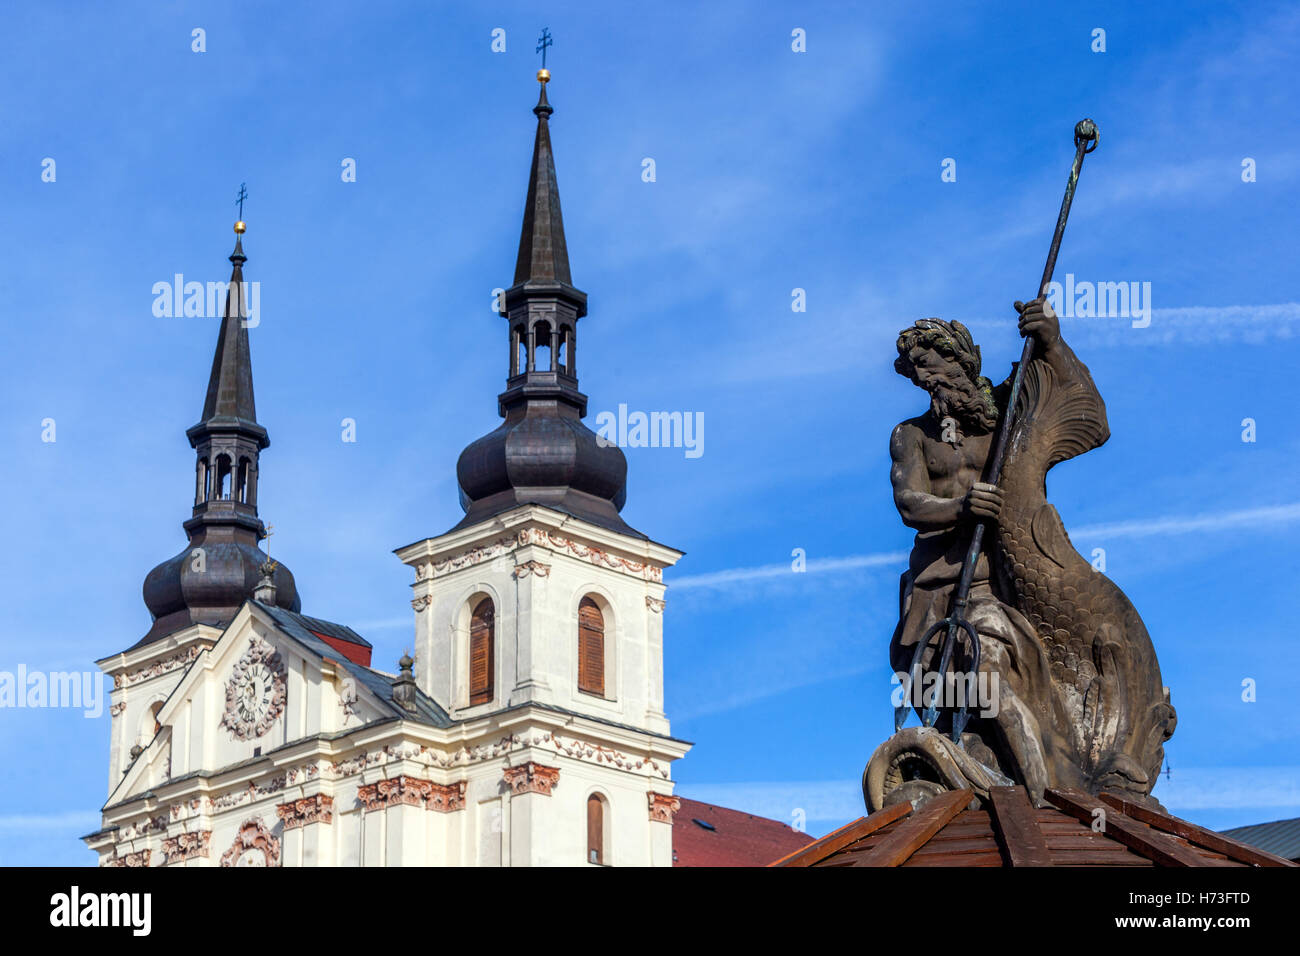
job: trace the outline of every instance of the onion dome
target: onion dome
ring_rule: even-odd
[[[267,431],[256,420],[242,267],[245,261],[240,234],[230,259],[233,269],[200,423],[186,430],[191,446],[197,451],[195,500],[192,517],[182,525],[190,541],[183,551],[154,568],[144,581],[143,598],[155,622],[138,646],[150,643],[193,624],[227,625],[245,601],[253,597],[268,557],[258,546],[268,532],[258,516],[257,503],[260,452],[270,445]],[[292,573],[279,562],[273,563],[274,603],[295,613],[302,608]],[[243,221],[236,224],[236,234],[244,233]]]
[[[505,391],[498,396],[498,412],[505,420],[499,428],[467,446],[456,465],[461,503],[467,514],[457,527],[466,527],[523,504],[540,504],[618,532],[643,537],[623,521],[619,514],[626,497],[627,461],[621,449],[600,439],[581,421],[587,411],[587,397],[579,391],[576,367],[576,324],[587,312],[587,295],[572,284],[549,128],[551,109],[546,93],[549,71],[537,74],[542,87],[536,108],[537,127],[513,286],[503,295],[510,340],[510,359]]]

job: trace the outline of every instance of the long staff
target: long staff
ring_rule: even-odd
[[[949,616],[933,624],[917,644],[904,686],[903,702],[895,711],[896,732],[906,720],[912,683],[918,673],[924,651],[936,634],[946,632],[936,673],[940,675],[921,714],[924,726],[933,726],[937,719],[943,684],[958,636],[965,632],[971,648],[970,673],[977,674],[980,660],[978,633],[966,618],[968,596],[989,522],[985,520],[977,524],[964,560],[960,577],[953,595]],[[1039,298],[1046,295],[1053,276],[1060,246],[1085,155],[1095,149],[1099,141],[1099,131],[1092,119],[1083,119],[1074,128],[1075,154],[1039,288]],[[999,482],[1006,451],[1015,423],[1017,403],[1025,370],[1032,358],[1036,340],[1027,335],[1021,358],[1014,371],[1009,397],[988,471],[988,483],[995,485]],[[953,716],[951,737],[958,744],[968,719],[968,702],[964,698]]]

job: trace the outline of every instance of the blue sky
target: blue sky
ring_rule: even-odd
[[[1300,522],[1294,411],[1300,142],[1293,127],[1300,12],[1281,4],[792,4],[524,4],[31,4],[11,9],[0,45],[6,121],[0,131],[7,363],[0,381],[0,482],[7,497],[0,669],[78,670],[138,640],[150,623],[139,593],[146,571],[182,547],[194,465],[183,431],[199,417],[217,321],[152,315],[155,281],[227,279],[235,189],[248,182],[247,278],[261,282],[261,324],[251,333],[259,417],[273,438],[262,460],[261,515],[277,528],[273,551],[294,570],[307,613],[356,626],[387,668],[412,640],[407,571],[390,551],[459,521],[454,465],[461,448],[494,426],[507,348],[490,292],[511,280],[533,133],[537,33],[552,29],[552,131],[574,280],[590,297],[580,376],[592,408],[703,412],[705,454],[689,460],[680,449],[629,449],[628,522],[688,554],[667,577],[666,688],[674,732],[697,746],[675,769],[680,793],[790,820],[799,807],[816,834],[858,815],[861,768],[891,727],[887,654],[907,533],[889,498],[887,440],[893,424],[924,409],[925,397],[891,370],[896,331],[923,315],[966,321],[983,347],[986,373],[1000,380],[1019,351],[1010,302],[1033,295],[1069,164],[1073,122],[1088,114],[1102,126],[1102,147],[1087,161],[1057,271],[1083,280],[1151,282],[1151,326],[1119,318],[1065,319],[1062,331],[1091,369],[1107,404],[1113,436],[1106,446],[1052,471],[1048,491],[1080,550],[1105,547],[1108,572],[1144,615],[1180,716],[1158,795],[1172,810],[1214,828],[1300,815],[1300,746],[1293,728],[1295,531]],[[61,710],[0,710],[0,862],[90,863],[76,836],[95,828],[105,789],[108,722]],[[339,441],[343,417],[357,420],[356,444]],[[340,182],[343,158],[357,160],[357,183]],[[808,572],[789,572],[793,549],[806,550]],[[206,53],[191,52],[193,28],[206,29]],[[57,421],[57,442],[40,441],[44,418]],[[792,29],[806,30],[807,52],[791,51]],[[1093,28],[1106,30],[1106,52],[1091,52]],[[806,290],[807,312],[791,312],[794,288]],[[1242,159],[1255,159],[1257,182],[1242,182]],[[956,160],[956,182],[940,181],[943,159]],[[496,27],[506,29],[506,53],[490,51]],[[41,181],[44,158],[56,160],[56,182]]]

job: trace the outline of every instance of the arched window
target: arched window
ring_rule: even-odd
[[[217,469],[216,482],[214,486],[215,497],[221,500],[229,500],[231,496],[231,489],[232,467],[230,457],[224,454],[217,457]]]
[[[534,358],[532,368],[538,371],[553,371],[552,356],[552,331],[549,323],[543,321],[537,323],[533,329],[533,344]]]
[[[600,796],[592,793],[587,802],[587,862],[594,864],[604,864],[605,860],[605,809],[604,802]]]
[[[605,645],[603,616],[596,602],[589,597],[583,597],[579,607],[578,686],[580,692],[605,697]]]
[[[494,607],[490,598],[483,598],[473,610],[470,630],[469,667],[469,702],[470,706],[490,702],[493,698],[494,648],[495,639],[494,616]]]

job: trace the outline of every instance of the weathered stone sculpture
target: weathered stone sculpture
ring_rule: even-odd
[[[1154,804],[1150,794],[1163,762],[1163,744],[1172,734],[1177,720],[1143,621],[1121,590],[1073,549],[1056,509],[1045,498],[1045,475],[1052,466],[1102,445],[1109,437],[1105,408],[1087,369],[1061,337],[1056,316],[1042,298],[1026,305],[1017,302],[1021,332],[1035,342],[1022,382],[1013,426],[998,485],[984,483],[998,423],[1006,415],[1011,380],[996,388],[980,374],[980,352],[961,323],[925,318],[900,334],[895,369],[930,394],[930,410],[895,427],[891,440],[892,482],[900,517],[918,533],[902,583],[900,621],[889,649],[894,670],[924,688],[952,689],[951,672],[981,693],[965,726],[950,699],[938,706],[933,726],[902,729],[877,749],[863,776],[864,793],[870,809],[963,786],[985,795],[991,785],[1022,783],[1037,803],[1048,787],[1119,791]],[[978,636],[978,659],[969,646],[953,655],[951,669],[938,660],[943,630],[918,653],[918,645],[934,624],[947,616],[973,530],[980,520],[988,524],[963,613]],[[961,674],[959,666],[976,662],[975,673]]]

